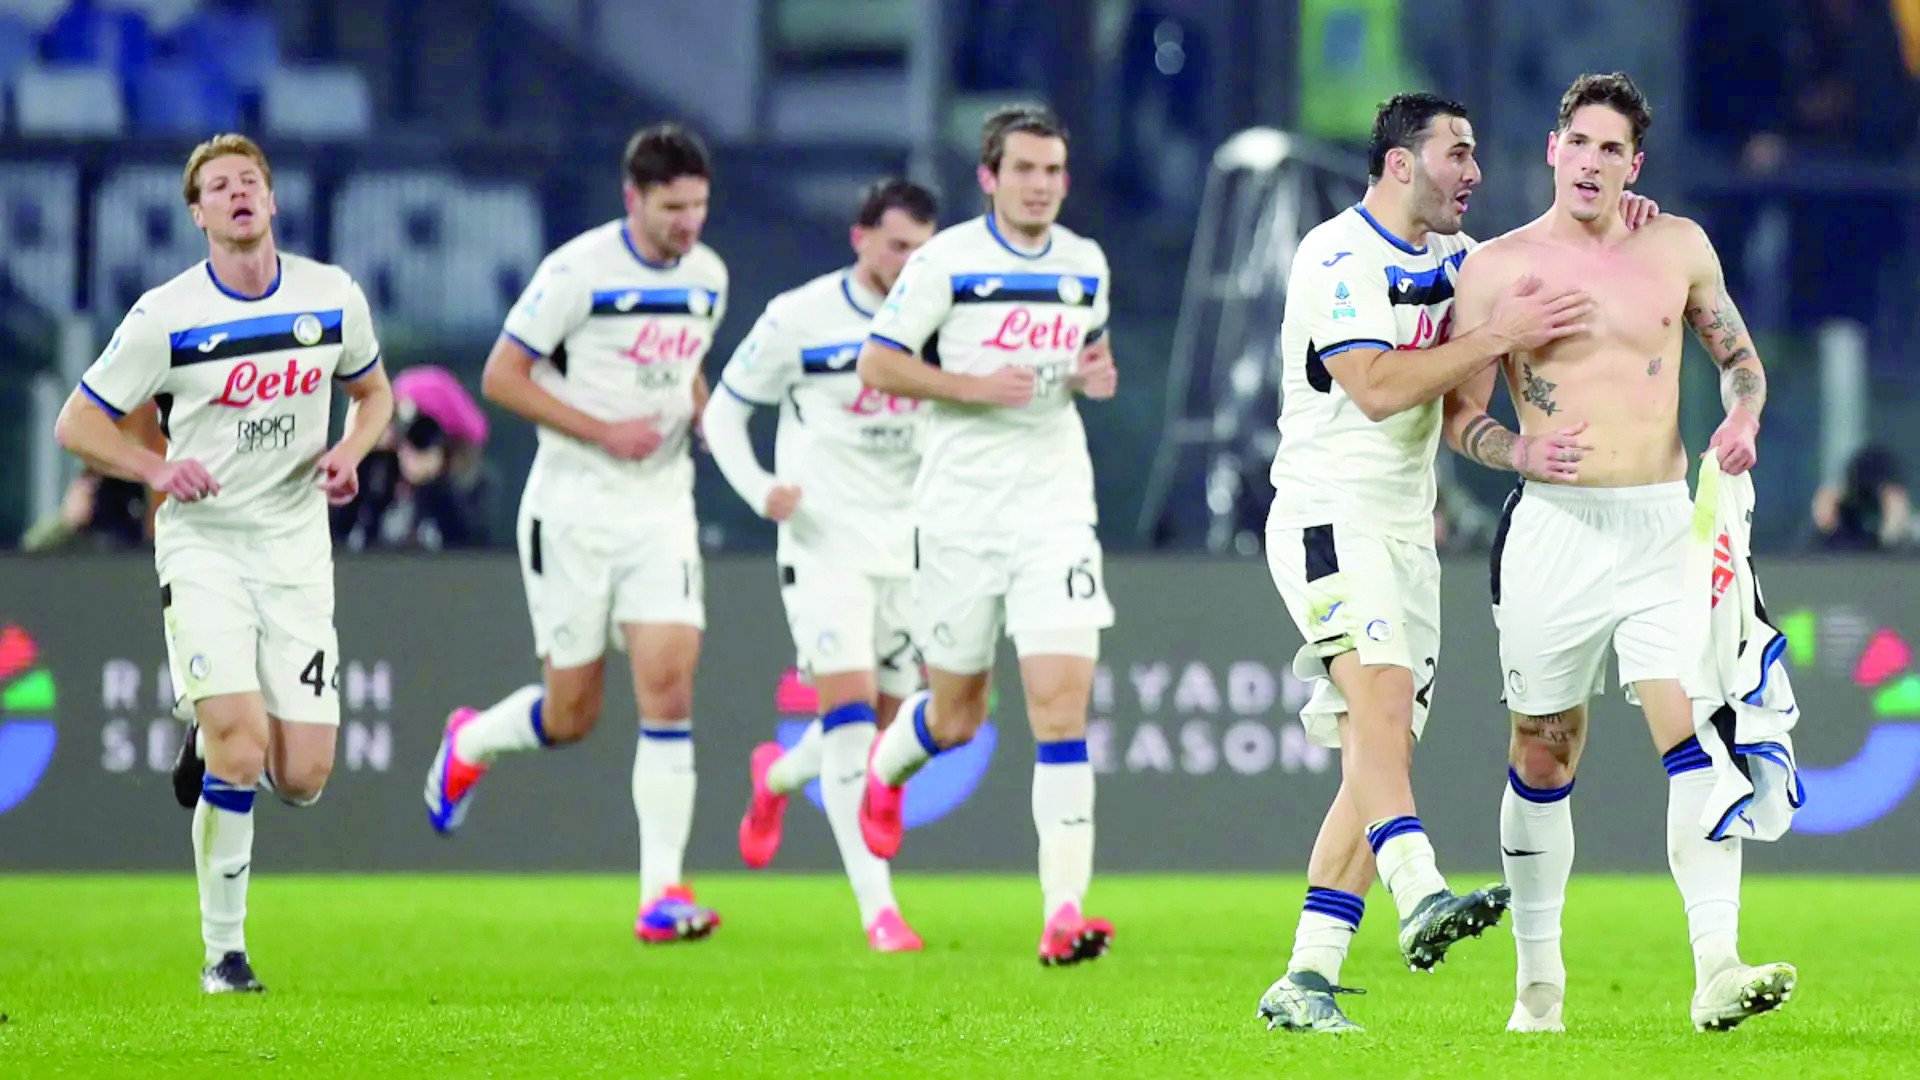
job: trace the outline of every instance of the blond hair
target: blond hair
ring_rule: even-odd
[[[264,153],[256,143],[245,135],[234,133],[221,133],[197,145],[188,158],[183,175],[183,193],[186,203],[191,206],[197,204],[201,194],[199,172],[204,165],[216,158],[235,155],[248,157],[257,164],[269,189],[272,185],[271,170]]]

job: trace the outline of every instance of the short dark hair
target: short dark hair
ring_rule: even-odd
[[[1590,105],[1603,105],[1619,113],[1629,121],[1634,149],[1639,149],[1652,122],[1652,112],[1645,96],[1626,73],[1615,72],[1607,74],[1586,73],[1576,78],[1561,99],[1556,130],[1564,132],[1570,125],[1574,114],[1579,108]]]
[[[1035,104],[1021,104],[1002,107],[989,116],[983,124],[980,163],[991,172],[997,173],[1003,157],[1008,136],[1014,133],[1025,133],[1043,137],[1060,139],[1064,143],[1068,141],[1068,132],[1056,114],[1046,106]]]
[[[1370,136],[1368,174],[1370,181],[1378,181],[1384,174],[1384,163],[1389,150],[1399,148],[1417,152],[1435,117],[1447,116],[1470,119],[1467,108],[1458,102],[1429,93],[1400,93],[1380,104],[1377,110]]]
[[[868,229],[877,226],[889,209],[899,209],[918,223],[932,223],[937,219],[938,209],[936,197],[928,188],[897,177],[879,180],[868,186],[863,193],[855,223]]]
[[[677,123],[668,122],[641,129],[628,141],[623,160],[625,178],[641,191],[688,176],[711,178],[711,164],[707,149],[699,137]]]

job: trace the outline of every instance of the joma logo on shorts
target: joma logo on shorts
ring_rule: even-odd
[[[236,426],[236,452],[244,454],[259,451],[284,450],[291,446],[297,430],[297,417],[289,414],[255,419],[240,419]]]

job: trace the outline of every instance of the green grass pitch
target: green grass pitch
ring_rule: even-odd
[[[1370,992],[1344,1001],[1369,1032],[1345,1039],[1270,1033],[1253,1015],[1260,992],[1281,973],[1303,885],[1295,878],[1135,876],[1097,878],[1090,909],[1117,922],[1114,952],[1089,966],[1043,970],[1034,958],[1040,920],[1037,889],[1029,876],[900,875],[899,896],[929,951],[912,957],[868,955],[844,883],[828,876],[721,874],[695,882],[726,921],[708,942],[642,947],[630,934],[634,882],[627,876],[261,876],[251,894],[250,947],[268,995],[202,998],[194,882],[183,876],[0,876],[0,1075],[150,1076],[159,1075],[433,1076],[504,1075],[940,1077],[1234,1076],[1789,1077],[1912,1075],[1919,1067],[1920,880],[1756,877],[1746,884],[1742,950],[1749,961],[1785,959],[1800,965],[1801,985],[1786,1008],[1725,1035],[1696,1035],[1685,1014],[1691,980],[1683,915],[1667,878],[1576,876],[1566,918],[1570,990],[1566,1036],[1508,1036],[1502,1029],[1511,1003],[1512,941],[1504,927],[1460,946],[1436,975],[1413,975],[1396,960],[1388,899],[1377,889],[1343,979]]]

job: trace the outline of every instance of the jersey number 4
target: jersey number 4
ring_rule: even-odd
[[[324,673],[326,656],[324,650],[318,650],[299,676],[300,683],[311,687],[316,698],[323,696],[326,689],[330,687],[337,692],[339,687],[339,669],[336,663],[330,679]]]

